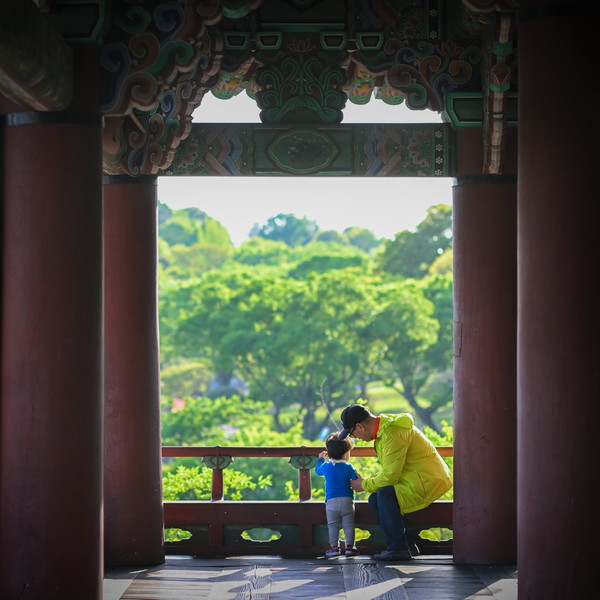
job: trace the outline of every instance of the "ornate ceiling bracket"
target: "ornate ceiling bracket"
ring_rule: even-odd
[[[264,50],[256,52],[255,57],[262,66],[256,70],[255,80],[260,91],[255,94],[261,113],[261,122],[266,123],[298,123],[305,122],[338,123],[342,121],[344,108],[347,97],[341,88],[347,79],[341,65],[346,57],[345,51],[323,50],[318,39],[310,35],[300,36],[281,35],[281,48],[272,51]]]
[[[104,148],[104,171],[108,174],[154,174],[169,164],[176,146],[190,133],[191,115],[200,102],[203,95],[213,82],[212,77],[218,72],[221,50],[219,40],[210,35],[207,25],[218,21],[221,17],[217,2],[206,3],[197,1],[161,2],[139,4],[123,3],[114,6],[111,23],[101,54],[101,63],[106,73],[102,108],[105,115]]]
[[[411,44],[396,38],[386,40],[382,53],[358,52],[352,55],[353,73],[358,73],[358,85],[354,83],[348,87],[348,94],[351,101],[361,94],[360,90],[364,87],[364,78],[370,74],[372,85],[379,86],[376,95],[390,105],[405,102],[409,108],[416,110],[429,109],[441,112],[445,105],[445,95],[457,89],[470,90],[479,85],[481,53],[475,45],[460,45],[450,40],[434,43],[423,41]]]
[[[53,111],[66,109],[71,102],[73,87],[73,60],[72,51],[58,32],[42,14],[31,0],[17,2],[0,2],[0,93],[17,103],[27,108],[39,111]]]
[[[453,134],[448,124],[392,125],[372,125],[314,124],[291,125],[243,124],[194,125],[188,138],[177,148],[173,163],[159,175],[233,176],[306,175],[331,176],[404,177],[444,177],[454,175],[452,160]]]
[[[327,14],[323,4],[305,3],[313,12],[309,15],[303,12],[288,19],[273,20],[266,9],[257,11],[254,19],[239,23],[223,22],[223,34],[228,63],[223,65],[213,92],[217,97],[230,97],[245,88],[251,97],[256,97],[261,110],[261,120],[266,123],[311,121],[327,123],[340,122],[346,99],[356,104],[364,104],[374,96],[389,104],[405,103],[412,109],[444,110],[446,93],[458,90],[481,90],[481,71],[480,31],[475,43],[454,41],[445,37],[443,24],[447,18],[445,5],[437,0],[425,0],[419,3],[380,2],[370,11],[363,4],[342,2],[335,17]]]

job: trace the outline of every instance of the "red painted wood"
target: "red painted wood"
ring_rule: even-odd
[[[455,462],[454,469],[454,557],[457,562],[485,564],[502,563],[513,564],[516,560],[516,332],[517,306],[516,275],[517,264],[516,231],[516,183],[486,183],[490,178],[470,182],[459,182],[454,188],[453,222],[455,326],[454,391]]]
[[[598,117],[574,99],[591,97],[590,77],[584,61],[575,61],[560,53],[551,61],[547,61],[547,48],[540,40],[560,39],[563,48],[577,48],[577,56],[591,56],[597,47],[598,7],[593,18],[591,4],[522,1],[523,8],[537,7],[541,9],[519,24],[519,87],[519,277],[518,392],[519,441],[518,474],[519,503],[519,597],[569,600],[590,597],[597,586],[597,496],[594,488],[600,389],[600,366],[598,344],[600,333],[600,254],[598,246],[599,205],[597,150]],[[568,100],[555,93],[557,73],[568,73]]]
[[[312,496],[311,475],[311,470],[307,469],[299,469],[298,474],[299,500],[302,501],[307,501],[311,500]]]
[[[314,553],[323,550],[313,537],[313,528],[318,525],[326,526],[325,506],[323,502],[229,502],[178,502],[164,502],[165,524],[166,528],[178,528],[192,531],[200,526],[209,530],[209,543],[201,536],[183,542],[167,544],[167,552],[174,553],[212,554],[223,555],[245,552],[290,555],[309,552]],[[287,544],[282,540],[266,543],[254,543],[241,538],[234,544],[223,545],[223,527],[237,525],[249,529],[256,527],[267,527],[277,530],[286,524],[299,527],[300,544]],[[406,526],[417,531],[432,527],[452,528],[452,502],[439,501],[422,510],[405,516]],[[376,521],[367,502],[357,501],[356,506],[356,527],[377,528]],[[420,546],[424,552],[440,552],[433,544],[419,541]],[[440,549],[447,554],[450,547],[447,543]]]
[[[78,57],[77,108],[91,118],[84,124],[67,121],[74,106],[64,114],[66,123],[6,127],[3,132],[3,256],[1,464],[2,482],[0,497],[0,597],[48,600],[71,598],[101,599],[102,595],[101,519],[102,503],[102,227],[101,138],[97,60],[82,55]]]
[[[191,540],[166,544],[166,551],[172,553],[215,554],[224,555],[250,551],[259,554],[296,554],[321,552],[322,544],[314,538],[315,526],[326,526],[324,502],[313,502],[306,491],[311,489],[312,469],[299,469],[300,502],[242,502],[222,501],[164,502],[165,527],[196,531]],[[198,457],[219,455],[252,457],[291,456],[304,455],[317,456],[323,447],[216,447],[162,447],[162,453],[164,457],[193,456]],[[286,535],[274,542],[262,543],[247,541],[238,536],[237,543],[226,543],[224,532],[226,526],[237,526],[246,529],[283,526],[297,527],[298,539],[294,544],[286,540]],[[404,516],[408,527],[418,531],[432,527],[452,528],[452,502],[438,501],[423,510]],[[379,530],[368,502],[356,502],[356,526],[366,525]],[[437,543],[420,540],[419,545],[427,553],[451,553],[451,542]],[[352,454],[362,456],[376,456],[373,447],[356,447]],[[438,452],[444,456],[453,456],[453,447],[437,447]],[[214,470],[212,498],[218,496],[219,489],[214,488]],[[370,549],[376,551],[382,549],[370,541]],[[198,527],[204,531],[204,535],[198,532]]]
[[[197,457],[225,455],[235,457],[289,457],[293,455],[304,454],[308,456],[318,456],[320,452],[324,450],[325,446],[309,447],[270,447],[266,446],[252,447],[248,446],[240,447],[230,447],[212,446],[208,447],[192,446],[162,446],[162,457]],[[353,456],[361,457],[376,456],[373,446],[361,447],[356,446],[352,451]],[[446,447],[437,447],[438,453],[444,457],[453,457],[453,447],[448,446]]]
[[[145,181],[141,183],[112,183],[104,185],[105,255],[105,560],[108,565],[140,565],[157,564],[163,561],[160,442],[159,369],[157,314],[157,203],[155,183]]]
[[[214,501],[219,501],[224,499],[224,494],[223,469],[212,469],[212,480],[211,499]]]

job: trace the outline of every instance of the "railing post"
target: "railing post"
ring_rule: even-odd
[[[304,454],[305,446],[302,446],[303,455],[297,456],[291,456],[289,463],[295,468],[299,470],[298,476],[299,498],[300,502],[312,500],[312,490],[311,471],[314,467],[317,461],[317,457]]]
[[[223,470],[233,462],[232,456],[218,455],[215,456],[206,456],[201,459],[203,463],[212,470],[211,501],[223,501],[224,495]]]

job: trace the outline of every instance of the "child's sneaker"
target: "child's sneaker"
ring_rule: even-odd
[[[345,555],[348,556],[355,556],[359,554],[359,553],[358,549],[354,546],[346,546],[345,549]]]
[[[325,553],[326,558],[327,557],[335,557],[340,555],[340,551],[339,547],[330,547]]]

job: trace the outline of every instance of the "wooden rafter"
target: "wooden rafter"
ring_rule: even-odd
[[[72,95],[72,75],[73,65],[72,50],[37,7],[32,0],[5,0],[0,3],[0,92],[13,101],[27,108],[39,111],[50,111],[63,110],[70,104]]]

